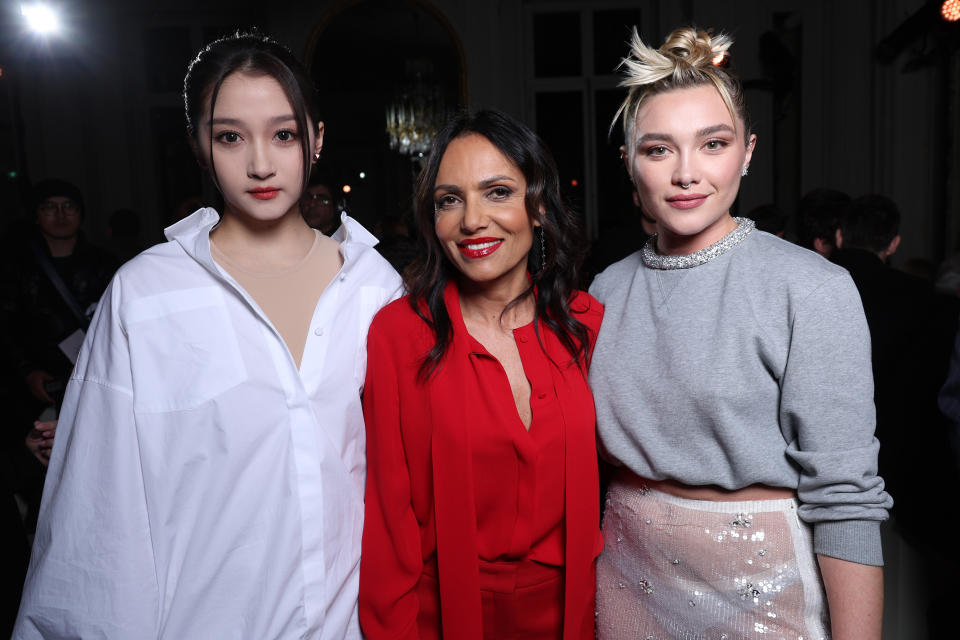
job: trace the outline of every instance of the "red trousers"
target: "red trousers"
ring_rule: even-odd
[[[564,586],[564,568],[544,565],[528,560],[514,562],[480,563],[480,573],[483,627],[483,635],[486,640],[557,640],[562,637]],[[418,619],[420,638],[424,640],[438,640],[443,639],[439,601],[439,592],[435,567],[428,567],[421,576],[418,586],[419,612]],[[592,615],[581,635],[577,640],[592,640],[594,636]]]

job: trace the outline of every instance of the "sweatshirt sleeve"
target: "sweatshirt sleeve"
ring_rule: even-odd
[[[120,283],[116,280],[108,288],[92,324],[66,392],[46,480],[31,561],[13,637],[17,639],[116,638],[158,638],[159,597],[135,423],[127,340],[119,320]]]
[[[800,518],[814,526],[814,549],[816,553],[868,565],[882,565],[879,523],[887,518],[892,501],[877,473],[878,440],[874,437],[875,415],[869,332],[858,293],[849,275],[844,273],[830,277],[801,301],[792,317],[788,360],[781,383],[781,425],[789,440],[787,454],[800,468],[798,492]]]
[[[589,287],[588,293],[595,299],[602,303],[604,301],[606,293],[605,288],[604,274],[602,273],[595,276]]]
[[[367,341],[368,358],[363,401],[367,438],[368,469],[365,502],[365,518],[362,541],[359,598],[359,611],[361,626],[368,640],[410,638],[418,638],[417,620],[419,606],[416,590],[423,566],[419,525],[413,510],[410,477],[401,430],[402,416],[397,363],[386,328],[388,321],[382,313],[371,326]]]

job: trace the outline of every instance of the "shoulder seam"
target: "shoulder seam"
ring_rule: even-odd
[[[799,302],[795,311],[790,319],[790,326],[792,327],[797,317],[805,309],[808,299],[818,292],[831,282],[838,278],[841,278],[848,273],[845,270],[841,273],[835,273],[830,275],[814,287],[807,293],[803,297]]]

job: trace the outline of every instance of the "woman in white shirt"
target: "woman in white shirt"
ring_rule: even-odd
[[[360,395],[365,372],[365,337],[374,312],[400,293],[401,280],[372,247],[376,239],[345,214],[340,229],[329,238],[306,226],[298,204],[322,145],[323,130],[309,78],[290,52],[265,36],[239,33],[208,45],[191,64],[183,86],[188,128],[198,158],[223,195],[224,211],[204,208],[166,230],[169,242],[151,248],[121,268],[102,299],[68,387],[50,466],[30,569],[14,638],[360,638],[356,608],[366,462]]]

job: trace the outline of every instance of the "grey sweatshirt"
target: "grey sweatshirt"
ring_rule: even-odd
[[[877,472],[878,442],[874,436],[875,418],[869,335],[858,293],[848,273],[814,253],[760,231],[753,231],[739,245],[701,265],[687,269],[659,270],[645,266],[639,251],[598,274],[589,291],[606,306],[591,365],[590,380],[595,397],[601,451],[610,461],[646,478],[737,489],[756,483],[797,490],[801,519],[813,525],[815,552],[863,564],[882,565],[879,528],[893,502]]]

